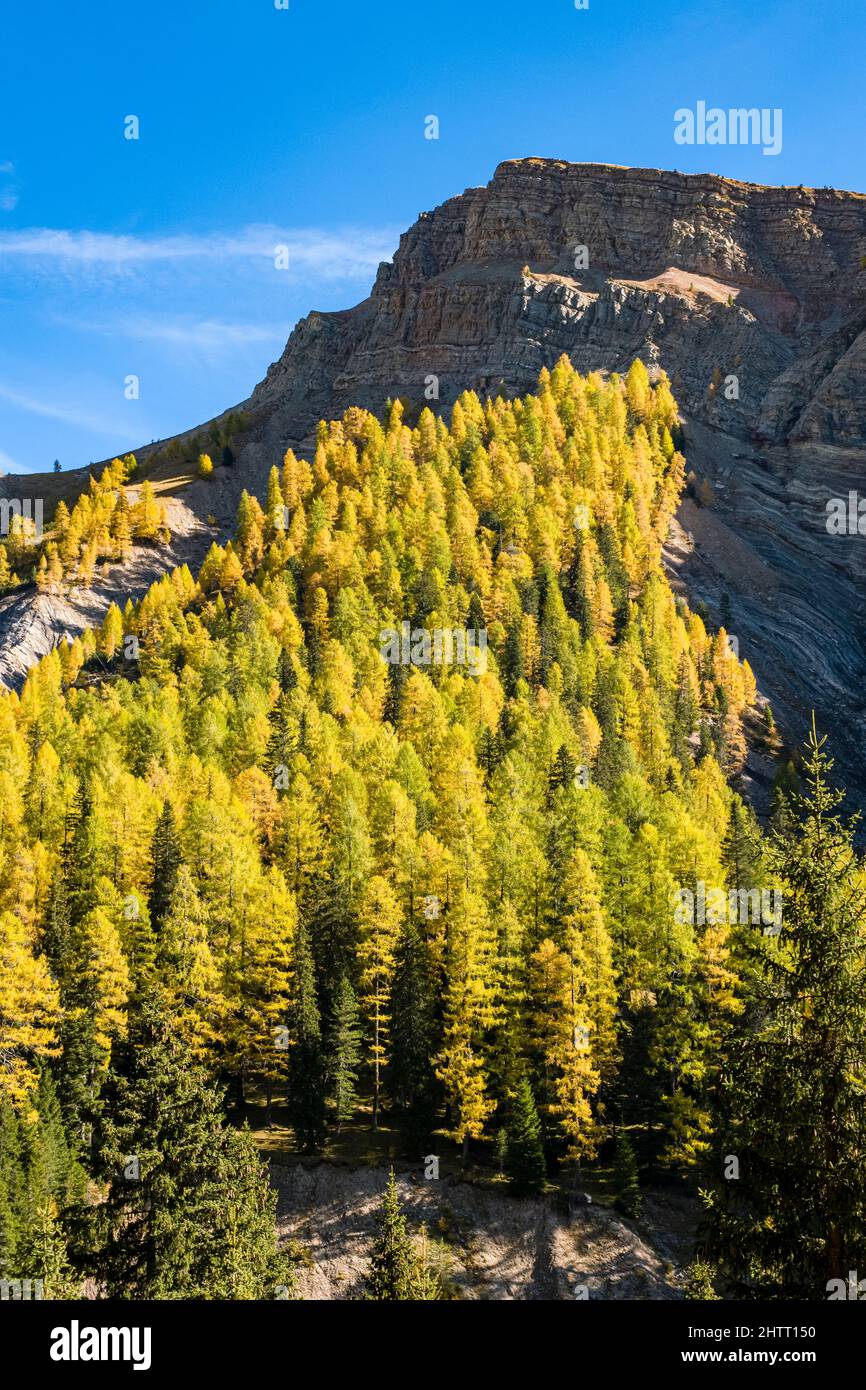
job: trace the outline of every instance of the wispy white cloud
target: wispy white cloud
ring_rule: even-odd
[[[18,203],[18,192],[13,186],[5,185],[0,188],[0,211],[12,211]],[[10,161],[0,162],[0,177],[13,175],[14,171],[14,164]]]
[[[136,315],[119,318],[76,320],[73,325],[77,330],[93,331],[111,337],[121,336],[136,340],[141,340],[212,352],[251,345],[282,343],[286,336],[285,323],[258,323],[230,322],[214,319],[198,320],[186,317]],[[57,322],[69,327],[71,320],[59,316]]]
[[[0,471],[5,472],[12,472],[25,471],[19,463],[0,448]]]
[[[286,335],[285,324],[263,324],[235,323],[212,320],[189,322],[162,320],[147,320],[130,327],[131,334],[150,340],[213,349],[251,345],[272,342],[276,339],[282,341]]]
[[[396,230],[370,228],[292,229],[264,224],[199,235],[130,235],[47,227],[14,228],[0,218],[0,282],[14,308],[20,306],[20,332],[7,332],[0,344],[0,415],[9,416],[9,427],[0,433],[8,450],[31,463],[58,455],[65,460],[121,451],[215,413],[225,402],[243,398],[284,343],[293,321],[321,298],[326,306],[345,302],[370,281],[380,262],[389,258],[399,239]],[[127,371],[141,375],[143,400],[129,407],[122,399],[122,383]],[[62,352],[67,365],[63,373],[45,373],[37,333],[51,343],[53,360]],[[289,272],[276,268],[274,257],[279,246],[288,247]],[[0,176],[0,193],[18,181]]]
[[[257,262],[275,269],[275,259],[284,246],[288,251],[288,273],[315,274],[327,279],[358,278],[371,274],[382,260],[389,260],[398,235],[390,229],[348,228],[333,230],[301,229],[289,230],[266,224],[246,227],[234,234],[187,235],[146,237],[46,228],[0,231],[0,258],[34,258],[68,268],[75,265],[121,271],[157,262]]]
[[[0,399],[15,408],[32,414],[59,421],[67,425],[103,436],[134,440],[138,440],[142,432],[140,424],[136,430],[130,429],[129,422],[120,422],[99,414],[95,414],[61,402],[44,400],[0,384]]]

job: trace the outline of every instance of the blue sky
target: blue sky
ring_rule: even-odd
[[[420,211],[489,178],[499,160],[527,155],[717,172],[757,182],[823,184],[866,191],[866,86],[862,74],[866,17],[861,0],[729,0],[591,0],[585,11],[566,0],[290,0],[286,11],[267,0],[150,0],[140,6],[93,0],[81,6],[45,0],[7,13],[0,57],[0,470],[74,467],[198,423],[246,396],[306,311],[350,306],[368,293],[377,265]],[[782,108],[783,152],[770,158],[753,146],[683,146],[673,143],[674,111],[702,100],[709,105]],[[424,118],[436,114],[441,138],[424,139]],[[273,248],[289,247],[289,270],[275,269]],[[123,138],[128,115],[141,121],[138,141]],[[139,377],[139,399],[126,399],[125,380]]]

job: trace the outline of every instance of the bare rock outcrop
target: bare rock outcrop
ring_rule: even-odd
[[[674,1299],[683,1297],[685,1270],[691,1251],[694,1214],[684,1199],[649,1199],[646,1217],[636,1224],[623,1220],[607,1207],[589,1205],[571,1215],[559,1209],[553,1198],[521,1199],[453,1177],[428,1183],[413,1174],[397,1174],[399,1194],[409,1229],[415,1236],[425,1226],[434,1260],[457,1298],[490,1301]],[[272,1167],[272,1181],[278,1191],[278,1232],[303,1252],[296,1293],[306,1300],[338,1300],[359,1296],[377,1229],[378,1209],[389,1173],[382,1167],[351,1168],[323,1162]]]
[[[112,601],[123,609],[128,599],[139,600],[153,583],[178,566],[188,564],[195,570],[200,564],[216,532],[189,506],[189,498],[174,497],[164,501],[172,540],[168,546],[134,546],[125,562],[102,566],[90,586],[70,586],[60,593],[40,592],[32,585],[0,598],[0,683],[8,688],[21,686],[29,667],[59,643],[70,639],[89,626],[99,625]],[[4,483],[11,493],[10,483],[21,489],[32,486],[32,475],[21,475]],[[135,499],[137,489],[131,488],[130,497]]]
[[[470,190],[420,218],[402,238],[393,262],[381,267],[369,301],[346,313],[310,315],[299,324],[282,355],[252,395],[252,406],[272,407],[287,423],[310,401],[380,404],[384,393],[423,400],[427,377],[437,375],[441,399],[452,399],[470,383],[483,387],[522,391],[564,350],[579,369],[624,368],[637,355],[663,365],[678,385],[689,413],[710,424],[780,442],[802,438],[846,445],[866,445],[866,398],[851,390],[863,352],[866,321],[866,197],[830,190],[754,186],[712,176],[526,158],[501,164],[487,187]],[[709,391],[715,372],[739,376],[739,397]]]

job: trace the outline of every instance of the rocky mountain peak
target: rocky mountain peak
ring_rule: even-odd
[[[856,193],[744,184],[717,176],[529,158],[501,163],[488,186],[468,190],[420,217],[402,237],[392,263],[381,266],[369,299],[350,312],[311,315],[302,321],[250,400],[253,406],[279,405],[283,424],[303,413],[303,401],[372,404],[393,393],[429,400],[428,377],[436,376],[440,399],[451,400],[469,385],[522,391],[565,350],[580,370],[624,368],[636,355],[667,369],[691,413],[709,425],[777,443],[803,439],[846,445],[866,444],[866,405],[852,388],[866,354],[866,198]],[[729,375],[737,376],[736,392],[716,388]]]

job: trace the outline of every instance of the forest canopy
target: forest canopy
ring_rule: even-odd
[[[18,693],[0,696],[0,950],[0,1091],[10,1146],[62,1147],[62,1176],[35,1202],[12,1196],[12,1159],[0,1157],[0,1266],[9,1275],[39,1221],[57,1224],[88,1173],[108,1196],[97,1208],[112,1231],[133,1232],[134,1185],[120,1192],[112,1163],[138,1143],[156,1169],[170,1161],[171,1135],[148,1147],[129,1077],[153,1087],[202,1088],[201,1125],[221,1126],[213,1085],[288,1106],[299,1149],[315,1152],[361,1109],[374,1127],[387,1112],[416,1156],[437,1132],[464,1152],[499,1142],[512,1157],[516,1189],[538,1190],[546,1170],[590,1160],[617,1137],[629,1136],[620,1164],[682,1175],[708,1155],[727,1042],[747,1011],[758,955],[783,949],[776,935],[724,912],[677,913],[682,893],[777,887],[779,858],[765,860],[753,818],[733,786],[746,754],[743,719],[756,697],[753,674],[667,584],[661,551],[685,479],[677,410],[667,379],[635,362],[625,377],[580,376],[564,358],[522,399],[459,397],[447,421],[425,408],[411,428],[398,401],[380,419],[359,408],[321,426],[309,461],[287,452],[261,501],[244,492],[232,541],[212,546],[197,577],[182,566],[121,611],[112,604],[99,631],[45,656]],[[244,1237],[242,1297],[272,1277],[262,1251],[262,1207]],[[116,1278],[104,1229],[81,1247],[108,1288]],[[256,1191],[250,1155],[219,1141]],[[122,1101],[123,1144],[110,1115]]]

